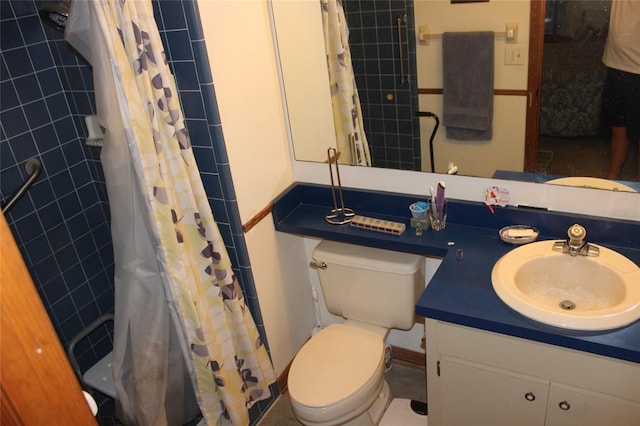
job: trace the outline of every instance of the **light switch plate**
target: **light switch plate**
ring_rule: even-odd
[[[507,43],[517,43],[518,41],[518,23],[516,22],[507,22],[506,25],[506,29],[505,38]]]

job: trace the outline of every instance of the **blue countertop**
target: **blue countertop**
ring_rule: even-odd
[[[410,219],[408,205],[419,199],[414,196],[373,191],[344,189],[345,205],[361,215],[402,222],[407,225],[407,231],[398,236],[355,228],[348,225],[331,225],[323,219],[333,206],[330,188],[320,185],[296,183],[289,188],[274,202],[273,215],[276,230],[284,232],[442,258],[442,262],[417,303],[416,314],[421,316],[508,335],[625,360],[640,363],[640,320],[620,329],[592,332],[569,330],[545,325],[529,319],[510,308],[499,299],[491,284],[491,273],[494,263],[503,255],[515,247],[501,241],[497,231],[504,226],[519,224],[534,226],[540,231],[539,240],[566,238],[566,230],[574,223],[579,223],[587,229],[588,241],[614,249],[640,265],[640,223],[634,222],[511,207],[494,207],[494,215],[483,204],[449,199],[447,226],[443,231],[426,230],[418,237],[409,225]],[[456,256],[456,250],[462,250],[463,256],[460,261]]]

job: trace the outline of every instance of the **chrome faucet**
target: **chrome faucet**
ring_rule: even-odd
[[[567,253],[571,256],[577,256],[577,255],[594,257],[599,255],[599,248],[584,241],[586,234],[586,229],[582,226],[578,224],[574,224],[569,228],[567,233],[569,238],[568,240],[555,242],[552,249],[563,253]]]

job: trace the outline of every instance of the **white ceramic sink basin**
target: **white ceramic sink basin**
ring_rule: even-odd
[[[628,186],[618,182],[600,178],[586,177],[565,177],[563,178],[559,178],[547,181],[546,183],[549,184],[597,189],[602,189],[616,191],[633,192],[637,192],[636,190]]]
[[[572,256],[552,250],[554,241],[540,241],[515,248],[497,261],[492,271],[493,288],[501,299],[511,308],[532,319],[547,324],[564,328],[580,330],[606,330],[625,326],[640,319],[640,268],[629,259],[612,250],[599,246],[600,255],[596,257]]]

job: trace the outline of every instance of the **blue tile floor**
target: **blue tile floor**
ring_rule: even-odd
[[[96,418],[98,422],[99,426],[119,426],[123,424],[116,418],[115,411],[115,401],[107,397],[100,405]],[[196,426],[200,420],[200,416],[192,421],[183,426]]]

